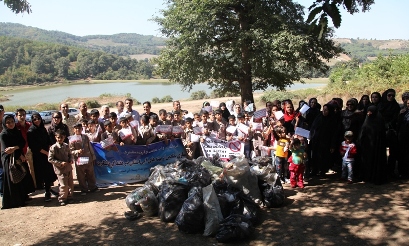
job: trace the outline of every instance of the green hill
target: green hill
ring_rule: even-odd
[[[142,54],[148,54],[155,55],[159,54],[160,48],[165,45],[165,39],[153,36],[154,35],[143,35],[131,33],[125,33],[110,35],[101,35],[77,36],[59,31],[49,31],[37,28],[14,23],[8,23],[0,22],[0,36],[14,37],[50,43],[54,43],[73,46],[82,47],[93,50],[99,50],[118,55],[123,56]]]

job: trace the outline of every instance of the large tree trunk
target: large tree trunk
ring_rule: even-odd
[[[249,47],[251,47],[252,41],[251,39],[247,37],[242,41],[241,46],[241,68],[239,82],[241,97],[241,103],[243,104],[244,101],[249,100],[254,103],[254,100],[252,90],[252,74],[250,60],[250,52]],[[246,11],[242,9],[242,12],[239,13],[240,29],[244,34],[248,31],[249,27],[249,22],[248,24],[249,19],[246,15]]]

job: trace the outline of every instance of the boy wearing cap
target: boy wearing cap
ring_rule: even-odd
[[[115,144],[119,143],[118,142],[118,132],[114,131],[112,122],[109,120],[105,120],[104,122],[104,126],[105,130],[101,135],[101,141],[102,141],[110,137],[112,137],[114,141]]]
[[[82,123],[78,123],[74,125],[74,135],[79,136],[77,141],[70,141],[69,145],[71,152],[74,157],[78,182],[81,189],[81,195],[86,195],[87,192],[94,192],[99,190],[96,185],[96,181],[94,171],[94,162],[96,158],[93,148],[87,135],[82,134]]]
[[[63,130],[59,129],[55,133],[56,143],[51,146],[49,150],[48,161],[54,166],[54,171],[57,176],[59,184],[59,195],[58,199],[61,206],[65,206],[67,202],[68,198],[72,197],[74,190],[73,176],[72,171],[73,158],[68,144],[64,142],[65,137],[66,134]]]
[[[340,147],[340,153],[342,157],[343,155],[342,162],[342,172],[341,179],[344,180],[347,178],[347,183],[352,185],[353,181],[353,172],[354,158],[357,152],[357,150],[355,144],[351,141],[353,141],[354,136],[352,131],[346,131],[344,135],[344,137],[345,141],[343,141]]]

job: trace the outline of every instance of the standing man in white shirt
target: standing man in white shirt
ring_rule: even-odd
[[[119,119],[121,117],[125,117],[125,115],[130,114],[131,114],[132,118],[138,122],[139,124],[140,120],[140,115],[136,110],[132,109],[133,103],[133,99],[129,98],[128,97],[125,101],[125,108],[123,112],[119,115]]]

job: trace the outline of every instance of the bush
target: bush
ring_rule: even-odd
[[[159,103],[162,101],[157,97],[153,97],[155,98],[152,98],[151,102],[152,100],[152,103]]]
[[[209,98],[204,90],[202,90],[195,92],[191,93],[190,99],[193,100],[197,100]]]
[[[173,102],[173,98],[169,95],[165,96],[161,99],[162,104],[163,103],[170,102]]]
[[[97,102],[99,101],[94,100],[90,100],[86,102],[87,107],[90,108],[99,108],[101,105]]]

